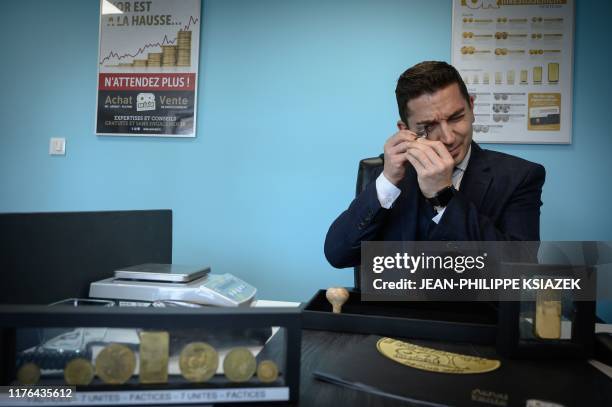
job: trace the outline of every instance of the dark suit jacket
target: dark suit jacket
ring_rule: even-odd
[[[545,180],[545,170],[543,166],[507,154],[481,149],[476,143],[472,143],[472,153],[458,192],[448,205],[438,225],[430,220],[435,214],[421,193],[417,181],[416,172],[412,166],[407,167],[406,175],[398,187],[402,192],[389,210],[382,208],[377,197],[375,182],[371,183],[331,225],[325,240],[325,254],[331,265],[340,268],[360,265],[360,241],[414,241],[419,240],[442,241],[492,241],[511,240],[540,241],[539,224],[542,186]]]

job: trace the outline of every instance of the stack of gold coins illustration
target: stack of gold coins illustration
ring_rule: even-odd
[[[149,66],[160,67],[162,62],[162,53],[148,53],[147,65]]]
[[[178,49],[177,60],[177,66],[191,66],[191,45],[192,31],[179,31],[177,37],[177,45]]]
[[[95,362],[95,372],[98,377],[108,384],[122,384],[128,381],[131,377],[135,370],[136,364],[136,358],[133,352],[127,346],[119,344],[110,344],[103,349],[97,356]]]
[[[141,59],[135,59],[133,62],[133,66],[136,67],[146,67],[147,65],[147,60]]]
[[[503,56],[508,54],[508,49],[506,48],[495,48],[495,52],[494,50],[495,55]]]
[[[177,46],[166,45],[162,45],[162,66],[167,67],[169,67],[176,66],[177,48]]]
[[[468,54],[474,54],[475,50],[475,47],[471,46],[465,46],[460,49],[461,53],[465,55]]]

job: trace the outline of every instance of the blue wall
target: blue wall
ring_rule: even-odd
[[[397,76],[408,66],[425,59],[450,59],[451,7],[450,0],[308,0],[204,0],[199,90],[198,131],[196,139],[122,138],[94,136],[98,18],[98,0],[27,1],[3,3],[1,83],[0,188],[0,211],[56,211],[161,208],[174,209],[174,261],[178,263],[210,263],[216,272],[232,272],[257,285],[263,298],[305,301],[320,287],[352,284],[352,271],[333,270],[323,258],[322,247],[327,227],[353,196],[357,160],[380,153],[385,139],[394,132],[397,116],[393,90]],[[612,12],[611,2],[581,1],[577,4],[573,144],[546,146],[488,146],[544,164],[548,172],[543,199],[542,238],[549,240],[612,240],[612,218],[607,207],[612,203],[609,110],[611,58],[604,43],[612,34],[608,19]],[[67,156],[48,156],[49,136],[67,138]]]

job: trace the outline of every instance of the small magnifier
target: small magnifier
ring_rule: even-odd
[[[427,130],[426,125],[421,124],[417,124],[414,131],[418,138],[426,138],[428,134]]]

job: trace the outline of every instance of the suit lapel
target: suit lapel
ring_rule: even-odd
[[[476,143],[472,142],[472,153],[466,170],[460,185],[460,189],[461,193],[474,203],[479,210],[492,180],[491,166],[486,153]]]
[[[407,171],[400,188],[402,191],[399,198],[403,201],[397,207],[399,212],[401,221],[399,222],[401,237],[402,241],[412,241],[416,240],[417,230],[419,223],[419,217],[414,215],[419,213],[419,198],[421,195],[417,180],[416,172],[412,166],[407,166],[406,171]]]

